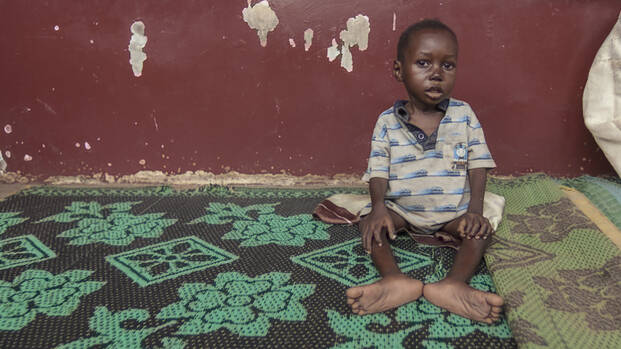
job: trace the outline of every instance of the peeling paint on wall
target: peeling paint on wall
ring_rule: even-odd
[[[10,124],[6,124],[8,125],[5,125],[4,129],[5,133],[9,134],[12,133],[12,126]]]
[[[360,14],[353,18],[349,18],[347,21],[347,29],[340,32],[340,37],[344,44],[352,47],[358,44],[359,50],[363,51],[368,48],[368,37],[370,30],[370,23],[368,17]]]
[[[8,149],[6,152],[5,150],[5,155],[7,158],[11,158],[11,154],[12,155],[10,151]]]
[[[327,49],[327,56],[330,62],[331,62],[341,53],[339,49],[338,50],[338,45],[335,39],[332,39],[332,46]]]
[[[28,155],[30,154],[25,154],[24,157],[24,161],[28,162],[32,160],[33,159],[32,156]]]
[[[264,0],[251,7],[251,0],[248,0],[248,7],[242,10],[243,20],[248,24],[250,28],[256,30],[259,37],[261,46],[266,48],[267,44],[267,34],[275,29],[279,22],[275,12],[271,9],[267,0]]]
[[[136,77],[140,77],[142,75],[143,63],[147,58],[147,54],[142,51],[145,46],[147,42],[147,38],[144,34],[145,30],[145,24],[141,21],[136,21],[131,25],[130,30],[132,34],[129,45],[130,58],[129,63],[131,64],[133,72]]]
[[[308,51],[312,44],[313,37],[314,33],[312,29],[309,28],[304,31],[305,49],[305,51]]]
[[[393,12],[393,16],[392,31],[396,31],[396,14],[397,13]]]
[[[365,51],[368,47],[368,36],[370,32],[370,26],[369,17],[360,14],[355,17],[348,19],[346,25],[347,25],[347,29],[340,32],[340,38],[342,42],[340,53],[342,53],[341,58],[341,66],[349,72],[353,71],[353,58],[350,49],[351,47],[358,46],[359,51]],[[328,50],[328,57],[330,61],[333,61],[339,53],[338,46],[333,38],[332,45]]]
[[[289,43],[291,47],[295,48],[296,46],[295,42],[293,38],[289,38]]]
[[[90,150],[91,149],[91,145],[87,142],[84,142],[84,147],[86,150]]]

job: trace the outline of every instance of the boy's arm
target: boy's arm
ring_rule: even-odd
[[[483,211],[483,206],[487,172],[487,168],[476,168],[468,170],[469,181],[471,193],[471,196],[468,209],[468,212],[482,215]]]
[[[458,229],[462,238],[474,239],[487,239],[493,232],[491,225],[487,219],[483,215],[483,210],[485,190],[487,172],[488,168],[475,168],[468,171],[469,180],[471,195],[467,213],[464,215]]]
[[[374,238],[381,247],[381,237],[382,229],[386,228],[390,238],[394,240],[394,224],[386,207],[384,201],[388,185],[388,179],[384,178],[374,177],[369,180],[369,190],[371,198],[372,208],[371,212],[360,221],[360,228],[362,235],[363,248],[369,253],[371,252]]]

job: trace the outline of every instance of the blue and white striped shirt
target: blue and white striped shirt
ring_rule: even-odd
[[[405,219],[412,224],[427,229],[437,229],[446,223],[464,214],[469,206],[470,192],[467,170],[477,168],[492,168],[496,166],[485,141],[483,130],[474,112],[467,103],[451,98],[443,118],[438,126],[435,147],[426,151],[406,125],[410,116],[398,109],[401,104],[397,103],[379,116],[373,133],[368,168],[362,180],[368,181],[374,177],[389,179],[386,199],[399,208],[398,213],[406,213]]]

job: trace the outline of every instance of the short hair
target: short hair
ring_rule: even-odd
[[[404,57],[404,53],[408,46],[409,42],[411,36],[420,31],[427,29],[438,30],[442,30],[448,32],[454,39],[456,44],[458,44],[457,36],[452,29],[445,24],[440,21],[436,19],[425,19],[411,25],[403,31],[399,39],[397,47],[397,59],[403,63]]]

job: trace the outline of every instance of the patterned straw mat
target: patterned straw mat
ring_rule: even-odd
[[[584,194],[618,229],[621,229],[621,180],[618,178],[612,178],[607,179],[603,178],[588,176],[584,176],[573,179],[567,179],[560,181],[561,184],[578,190]]]
[[[444,311],[422,299],[385,313],[362,316],[351,314],[343,294],[349,286],[373,282],[378,276],[368,255],[362,249],[356,227],[323,224],[309,214],[318,202],[332,194],[356,190],[230,189],[217,186],[178,192],[166,187],[130,189],[69,189],[42,187],[25,190],[0,202],[0,347],[5,348],[303,348],[401,348],[513,348],[517,346],[505,319],[492,326],[472,322]],[[538,311],[556,309],[513,289],[515,283],[534,285],[544,293],[553,287],[564,289],[564,276],[583,275],[583,265],[567,263],[565,275],[536,274],[538,278],[515,277],[514,266],[534,267],[553,258],[550,252],[523,248],[532,259],[504,261],[495,256],[508,256],[498,248],[492,259],[517,315],[512,320],[521,335],[541,343],[557,344],[556,337],[549,337],[548,318],[535,321],[519,310]],[[429,283],[444,277],[455,255],[454,249],[419,245],[404,236],[394,242],[394,250],[402,270]],[[589,333],[601,330],[599,298],[587,298],[588,314]],[[478,289],[494,291],[494,284],[483,262],[470,283]],[[559,197],[517,201],[509,212],[518,217],[530,217],[525,206],[558,201]],[[614,251],[602,249],[601,258],[589,259],[587,266],[604,274]],[[553,316],[584,321],[585,314],[563,310]],[[575,240],[594,231],[579,226],[564,238]],[[577,291],[606,282],[598,275],[595,280],[586,279]],[[510,184],[497,183],[494,187],[512,196],[514,191]],[[502,243],[524,246],[519,242],[503,239]]]
[[[505,298],[507,315],[514,337],[520,347],[536,348],[540,347],[563,348],[621,348],[621,252],[604,233],[564,195],[556,181],[543,175],[535,175],[508,180],[490,179],[487,189],[505,197],[507,201],[504,219],[485,258],[499,294]]]

